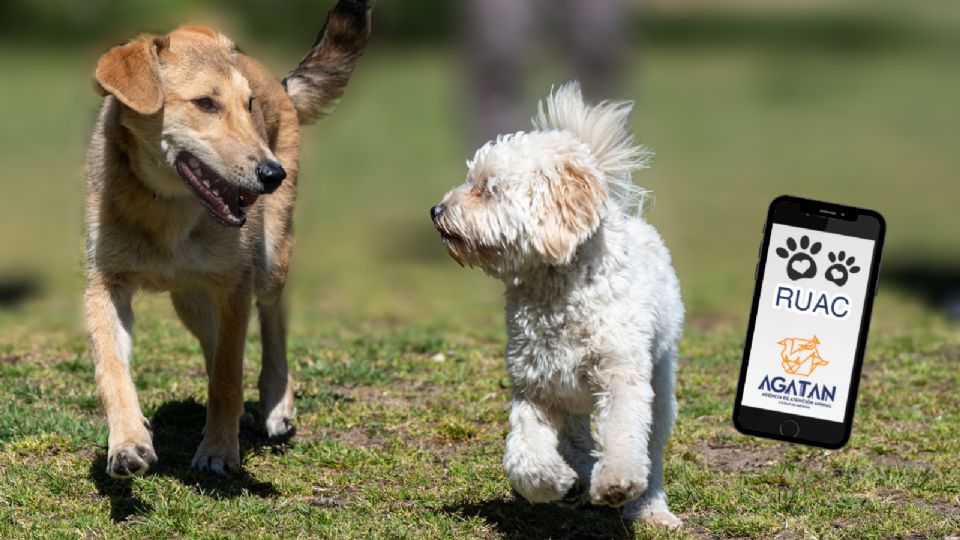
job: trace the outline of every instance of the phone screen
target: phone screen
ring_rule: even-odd
[[[741,405],[834,422],[844,422],[856,360],[858,343],[869,290],[869,277],[875,245],[874,240],[776,223],[772,223],[743,388]]]

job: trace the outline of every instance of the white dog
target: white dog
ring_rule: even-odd
[[[632,104],[604,102],[593,106],[585,104],[575,81],[556,90],[533,121],[534,131],[501,136],[482,147],[469,162],[466,183],[448,192],[430,214],[452,257],[462,264],[477,266],[506,284],[507,367],[514,387],[504,462],[505,471],[514,489],[531,502],[591,500],[594,504],[623,506],[623,517],[674,527],[682,523],[668,508],[662,482],[663,452],[675,419],[674,364],[684,316],[679,287],[669,254],[656,230],[638,216],[645,192],[631,182],[631,172],[645,167],[650,153],[635,143],[626,125]]]

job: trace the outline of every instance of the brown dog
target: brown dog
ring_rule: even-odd
[[[339,0],[313,48],[281,85],[258,62],[239,52],[228,38],[207,27],[182,27],[164,36],[141,36],[102,55],[94,73],[99,91],[106,95],[87,156],[87,275],[85,309],[99,395],[109,423],[108,474],[118,478],[144,473],[156,460],[149,425],[140,408],[129,366],[133,320],[131,298],[138,289],[169,291],[180,319],[200,341],[209,378],[207,420],[203,437],[192,463],[194,468],[221,474],[239,468],[239,418],[242,412],[242,358],[252,295],[256,296],[262,335],[263,358],[258,387],[268,435],[286,434],[295,411],[286,355],[285,324],[281,299],[292,246],[291,224],[298,169],[299,126],[317,118],[341,94],[369,37],[372,0]]]

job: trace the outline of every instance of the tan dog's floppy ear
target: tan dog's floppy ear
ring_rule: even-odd
[[[550,264],[567,264],[575,253],[578,246],[596,230],[600,223],[602,209],[607,197],[607,191],[594,174],[573,163],[566,163],[559,170],[559,177],[551,188],[556,210],[548,217],[539,248]]]
[[[158,112],[163,105],[163,96],[159,60],[159,50],[167,44],[165,38],[140,37],[122,46],[114,47],[102,55],[98,61],[95,73],[95,78],[98,88],[102,95],[112,94],[121,102],[140,114],[149,115]]]

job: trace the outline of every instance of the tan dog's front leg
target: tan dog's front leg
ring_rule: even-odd
[[[108,450],[106,473],[115,478],[125,478],[146,472],[157,460],[147,422],[142,414],[129,368],[132,343],[133,314],[131,306],[132,288],[125,283],[110,281],[100,275],[89,276],[84,298],[87,329],[95,365],[95,374],[99,397],[106,414],[109,427]]]
[[[239,421],[243,407],[243,384],[242,380],[243,352],[250,309],[252,283],[249,278],[243,277],[230,293],[218,298],[219,330],[217,345],[209,375],[207,419],[203,438],[192,461],[192,465],[195,469],[221,474],[239,469],[240,462],[239,447]]]
[[[286,345],[286,327],[283,307],[279,301],[269,302],[260,299],[258,305],[262,343],[262,366],[258,382],[261,412],[264,419],[267,435],[271,437],[281,436],[290,432],[292,428],[292,421],[296,413],[293,391],[293,382],[288,369]]]

